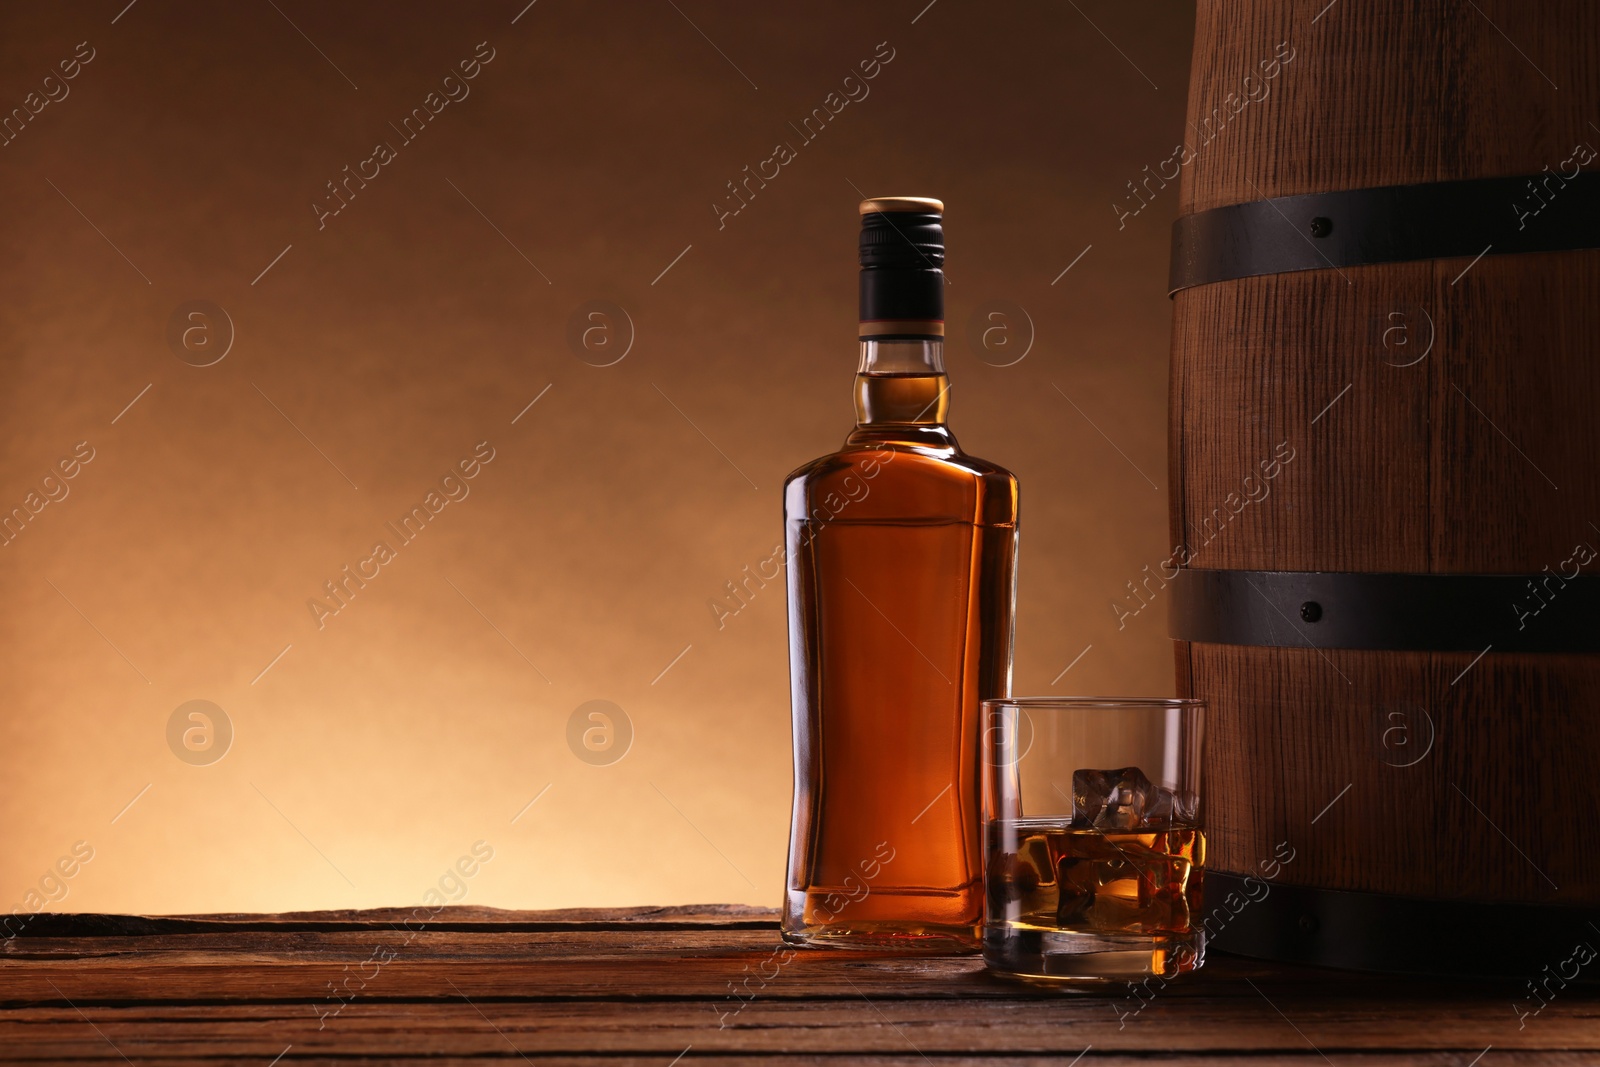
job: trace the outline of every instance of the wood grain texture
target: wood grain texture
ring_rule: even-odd
[[[1534,574],[1567,560],[1579,542],[1600,546],[1600,451],[1600,250],[1390,264],[1255,277],[1185,289],[1175,296],[1171,391],[1172,543],[1186,545],[1195,567]],[[1264,464],[1286,445],[1295,457],[1262,486]]]
[[[1186,136],[1197,155],[1184,171],[1180,201],[1184,213],[1255,199],[1371,186],[1535,173],[1564,159],[1576,142],[1593,140],[1600,67],[1600,7],[1575,0],[1517,3],[1512,0],[1408,0],[1257,2],[1202,1],[1198,6]],[[1273,79],[1264,79],[1261,61],[1273,59],[1282,41],[1295,53]],[[1264,84],[1268,93],[1232,115],[1227,94],[1262,96]]]
[[[776,913],[709,908],[648,917],[640,910],[486,914],[480,909],[445,909],[423,933],[396,930],[396,912],[157,919],[111,916],[50,920],[0,950],[0,1062],[270,1063],[360,1062],[662,1064],[708,1058],[755,1064],[1067,1063],[1089,1047],[1085,1062],[1162,1064],[1313,1063],[1462,1065],[1492,1045],[1495,1064],[1560,1065],[1592,1062],[1600,1052],[1600,986],[1572,985],[1519,1029],[1514,983],[1447,983],[1353,975],[1216,956],[1194,977],[1134,993],[1122,985],[1098,994],[1062,995],[993,978],[975,957],[911,957],[832,950],[805,950],[775,965]],[[376,945],[396,952],[363,986],[337,1000],[327,984],[357,973]],[[774,976],[736,998],[729,986],[760,971]],[[63,936],[72,928],[119,933]]]
[[[1475,653],[1386,653],[1348,650],[1276,649],[1187,644],[1185,684],[1212,699],[1207,774],[1209,863],[1218,870],[1250,872],[1286,840],[1298,854],[1278,879],[1284,883],[1427,898],[1593,905],[1600,885],[1600,858],[1585,824],[1597,805],[1593,754],[1600,749],[1600,716],[1569,710],[1600,694],[1600,657],[1487,654],[1468,670]]]
[[[1176,295],[1171,389],[1172,539],[1198,568],[1536,574],[1570,559],[1577,544],[1600,545],[1600,251],[1442,259],[1257,277],[1191,288]],[[1208,798],[1213,867],[1248,872],[1283,839],[1305,845],[1282,878],[1295,884],[1433,898],[1593,905],[1600,901],[1600,862],[1582,824],[1600,805],[1600,656],[1436,654],[1193,645],[1178,649],[1178,689],[1211,702]],[[1537,173],[1570,157],[1576,144],[1600,145],[1600,6],[1568,0],[1534,5],[1389,0],[1364,4],[1200,4],[1189,116],[1198,125],[1281,40],[1295,48],[1265,97],[1235,115],[1184,171],[1182,203],[1190,211],[1267,197],[1402,183]],[[1383,739],[1397,721],[1413,732],[1406,753]],[[1266,481],[1261,466],[1287,447],[1295,457]],[[1398,766],[1419,750],[1426,729],[1432,746],[1415,766]]]
[[[1428,264],[1399,264],[1333,271],[1318,271],[1244,279],[1183,290],[1175,299],[1172,394],[1174,481],[1181,485],[1173,518],[1172,543],[1187,545],[1192,566],[1247,569],[1426,570],[1430,543],[1430,358],[1417,366],[1397,369],[1382,342],[1388,311],[1430,303],[1431,276]],[[1270,479],[1270,463],[1278,456],[1291,456]]]

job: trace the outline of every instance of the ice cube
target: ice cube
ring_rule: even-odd
[[[1060,859],[1056,873],[1058,892],[1055,920],[1060,927],[1068,928],[1092,922],[1100,883],[1097,876],[1099,866],[1093,858],[1070,856]]]
[[[1002,853],[990,858],[990,884],[997,894],[997,899],[1008,901],[1018,900],[1037,889],[1042,878],[1035,863],[1025,854]]]
[[[1198,808],[1198,798],[1192,793],[1185,791],[1175,791],[1162,787],[1158,787],[1157,794],[1145,814],[1145,823],[1166,826],[1178,825],[1191,826],[1197,824]]]
[[[1104,829],[1134,829],[1142,824],[1157,792],[1142,771],[1135,766],[1111,770],[1079,769],[1073,772],[1073,825]]]

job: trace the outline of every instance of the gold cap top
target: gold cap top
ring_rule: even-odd
[[[873,213],[906,212],[942,214],[944,206],[941,200],[921,197],[890,196],[869,198],[860,202],[859,213],[863,215]]]

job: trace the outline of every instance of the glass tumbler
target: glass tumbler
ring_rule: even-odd
[[[985,836],[985,917],[982,954],[991,970],[1030,982],[1062,986],[1174,976],[1203,964],[1205,934],[1199,924],[1205,851],[1200,780],[1204,708],[1201,700],[1182,698],[1041,697],[985,700],[982,715],[983,824]]]

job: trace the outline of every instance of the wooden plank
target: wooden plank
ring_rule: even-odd
[[[1392,364],[1408,360],[1385,347],[1390,312],[1403,312],[1418,332],[1425,329],[1415,309],[1432,298],[1432,266],[1419,262],[1257,277],[1186,289],[1175,296],[1172,362],[1172,458],[1177,482],[1170,531],[1173,544],[1187,546],[1189,566],[1208,568],[1380,571],[1429,571],[1430,391],[1427,366],[1400,368]]]
[[[126,917],[80,917],[78,926],[122,931],[106,937],[23,936],[4,943],[0,959],[0,1062],[176,1062],[345,1062],[354,1055],[373,1062],[476,1062],[522,1058],[537,1062],[651,1063],[716,1056],[742,1063],[1062,1063],[1092,1046],[1094,1062],[1220,1063],[1468,1063],[1492,1044],[1495,1063],[1556,1065],[1600,1059],[1600,987],[1570,985],[1536,1016],[1520,1021],[1510,1005],[1527,994],[1512,983],[1431,982],[1281,966],[1219,955],[1188,980],[1070,995],[1005,981],[985,972],[977,957],[916,957],[819,949],[776,955],[776,923],[747,930],[748,916],[685,928],[685,913],[646,917],[642,912],[518,913],[500,930],[473,909],[444,909],[436,928],[411,934],[358,912],[315,917],[338,928],[305,929],[306,916],[190,917],[182,928],[143,933]],[[375,946],[396,951],[386,963],[365,965]],[[731,983],[762,974],[737,997]],[[341,996],[329,987],[355,975]]]
[[[1439,54],[1438,27],[1447,16],[1447,0],[1385,0],[1317,14],[1323,4],[1225,3],[1212,1],[1198,4],[1188,109],[1187,143],[1198,153],[1184,174],[1180,203],[1184,212],[1281,195],[1433,180],[1436,174],[1439,128],[1435,121],[1421,121],[1407,102],[1433,98],[1439,76],[1438,64],[1422,58]]]
[[[414,1065],[425,1062],[430,1067],[528,1062],[544,1067],[675,1067],[673,1054],[547,1055],[531,1049],[519,1058],[507,1047],[505,1055],[437,1054],[421,1048],[394,1055],[358,1057],[364,1065]],[[1263,1064],[1327,1067],[1328,1062],[1314,1052],[1272,1054],[1269,1058],[1254,1054],[1173,1051],[1168,1054],[1103,1054],[1097,1048],[1081,1061],[1083,1067],[1259,1067]],[[935,1061],[917,1054],[850,1053],[742,1054],[718,1059],[751,1067],[928,1067]],[[1339,1054],[1336,1067],[1469,1067],[1474,1055],[1463,1052],[1420,1053],[1408,1051]],[[1041,1055],[959,1054],[938,1057],[938,1067],[1072,1067],[1072,1055],[1064,1052]],[[1594,1061],[1584,1052],[1505,1053],[1498,1049],[1479,1063],[1486,1067],[1592,1067]],[[283,1058],[281,1067],[349,1067],[353,1059],[346,1054],[301,1056],[297,1048]],[[188,1057],[140,1056],[136,1067],[194,1067],[198,1063],[220,1061]],[[111,1053],[110,1059],[58,1060],[50,1062],[107,1062],[121,1065],[127,1062]],[[699,1050],[691,1048],[679,1063],[684,1067],[694,1067]]]
[[[1215,869],[1249,873],[1285,840],[1297,851],[1278,879],[1284,883],[1445,899],[1507,900],[1592,906],[1600,880],[1600,856],[1572,818],[1549,818],[1550,811],[1594,811],[1593,753],[1600,749],[1600,716],[1577,712],[1600,698],[1600,657],[1581,655],[1391,653],[1326,649],[1275,649],[1193,644],[1184,655],[1194,692],[1212,695],[1207,772],[1229,781],[1258,783],[1256,787],[1210,792],[1209,862]],[[1403,714],[1413,749],[1384,748],[1391,713]],[[1524,803],[1530,782],[1538,781],[1540,804]]]
[[[265,934],[255,931],[141,938],[33,939],[11,943],[0,961],[0,1002],[11,1006],[62,1002],[63,994],[80,1003],[260,1001],[327,997],[329,981],[362,999],[500,995],[511,980],[523,995],[547,998],[702,998],[758,995],[761,999],[853,995],[852,982],[872,981],[889,997],[1049,998],[1050,994],[988,975],[978,957],[910,957],[891,954],[815,949],[784,955],[774,927],[764,931],[495,933],[423,932],[414,938],[380,927],[364,932]],[[1199,980],[1174,984],[1172,996],[1269,980],[1337,997],[1357,989],[1398,997],[1411,982],[1218,957]]]
[[[1527,254],[1437,261],[1430,309],[1438,333],[1429,360],[1435,385],[1431,412],[1423,417],[1433,428],[1431,503],[1434,571],[1575,575],[1583,557],[1573,560],[1576,545],[1600,546],[1600,421],[1595,418],[1595,399],[1600,396],[1600,362],[1594,355],[1600,332],[1600,249],[1560,253]],[[1537,611],[1541,600],[1529,593],[1520,598],[1525,611]],[[1559,597],[1561,582],[1557,577],[1540,594]],[[1591,130],[1586,140],[1600,149],[1600,132]],[[1504,605],[1505,618],[1515,619],[1513,604]]]
[[[1384,0],[1360,4],[1209,3],[1198,4],[1185,141],[1196,154],[1184,171],[1179,203],[1184,213],[1265,197],[1495,175],[1533,174],[1558,165],[1577,141],[1593,141],[1595,87],[1600,84],[1600,51],[1584,46],[1600,38],[1600,5],[1502,0]],[[1295,56],[1267,80],[1262,62],[1273,62],[1283,41]]]
[[[803,1052],[946,1055],[968,1052],[1075,1054],[1091,1044],[1098,1053],[1194,1052],[1340,1056],[1367,1051],[1427,1050],[1473,1056],[1492,1046],[1499,1052],[1600,1050],[1594,1001],[1553,1004],[1519,1033],[1511,1010],[1486,1011],[1487,1004],[1443,1007],[1422,1016],[1410,1005],[1344,999],[1316,1005],[1263,997],[1158,999],[1136,1017],[1122,1020],[1105,998],[1073,996],[988,1003],[961,1011],[942,1001],[881,999],[866,988],[852,1000],[776,1001],[754,1005],[722,1026],[716,1012],[673,1003],[606,1004],[477,999],[429,1004],[372,1003],[353,1007],[324,1023],[302,1005],[228,1007],[25,1009],[0,1019],[0,1045],[36,1059],[76,1059],[120,1051],[134,1061],[182,1049],[186,1055],[270,1059],[290,1044],[302,1056],[347,1050],[396,1057],[424,1047],[455,1055],[505,1054],[509,1052],[675,1055],[691,1045],[698,1055]]]
[[[71,937],[144,936],[172,933],[317,930],[366,929],[387,925],[410,929],[453,930],[491,929],[495,931],[642,927],[673,929],[715,926],[721,929],[765,929],[778,919],[777,909],[740,904],[651,906],[603,909],[563,909],[527,911],[460,905],[298,912],[246,915],[225,913],[159,916],[83,913],[46,913],[13,919],[7,930],[22,937]]]

